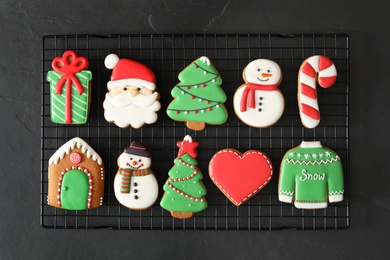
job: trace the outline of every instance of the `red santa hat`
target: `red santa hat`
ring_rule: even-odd
[[[108,82],[107,86],[109,90],[117,87],[129,85],[136,86],[145,87],[153,91],[156,88],[155,83],[155,76],[152,70],[143,64],[129,59],[121,59],[115,54],[109,54],[104,61],[106,68],[112,69],[111,81]]]

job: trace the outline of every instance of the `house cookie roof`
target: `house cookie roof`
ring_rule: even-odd
[[[77,148],[81,148],[82,153],[86,154],[87,158],[92,158],[95,162],[96,160],[100,166],[102,164],[102,160],[100,156],[82,139],[78,137],[75,137],[63,145],[50,157],[49,161],[49,165],[56,164],[58,164],[59,160],[64,158],[65,154],[69,154],[71,149]]]

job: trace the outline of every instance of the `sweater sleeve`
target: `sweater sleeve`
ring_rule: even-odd
[[[279,180],[279,189],[278,193],[279,199],[281,202],[292,203],[293,201],[294,194],[295,188],[295,178],[294,165],[289,163],[283,157],[283,161],[281,165]]]
[[[335,202],[339,202],[343,200],[344,188],[344,178],[343,173],[342,164],[339,157],[337,155],[336,157],[338,160],[329,165],[328,174],[328,188],[329,202],[331,203]]]

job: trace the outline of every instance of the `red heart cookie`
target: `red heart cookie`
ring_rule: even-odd
[[[231,202],[237,206],[240,205],[266,186],[266,185],[271,179],[273,170],[271,162],[265,154],[256,150],[250,150],[242,154],[238,151],[233,149],[224,149],[217,152],[210,161],[209,168],[209,174],[212,180]]]

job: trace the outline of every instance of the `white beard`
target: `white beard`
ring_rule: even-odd
[[[157,121],[157,111],[160,110],[161,106],[160,102],[157,100],[158,96],[157,91],[151,95],[147,96],[140,94],[134,97],[129,96],[126,92],[113,97],[107,93],[103,104],[104,110],[105,108],[104,116],[107,121],[115,123],[119,127],[124,128],[130,126],[134,128],[139,128],[146,123],[147,124],[151,124]]]

